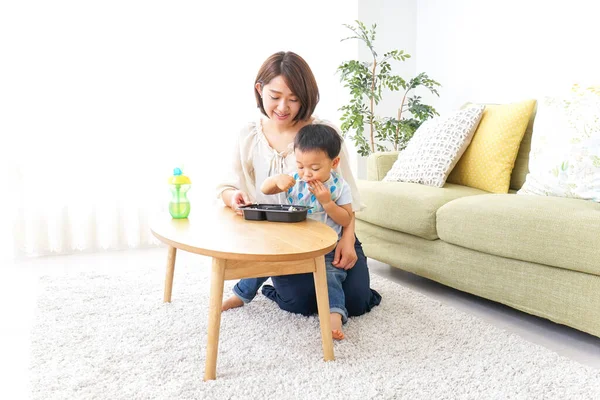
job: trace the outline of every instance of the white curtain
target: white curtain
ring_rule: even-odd
[[[280,1],[178,2],[121,0],[96,2],[78,1],[3,2],[0,6],[0,177],[3,187],[0,202],[0,258],[153,246],[158,244],[149,231],[149,218],[167,208],[169,194],[166,182],[175,166],[182,167],[191,180],[192,216],[213,202],[215,186],[235,136],[243,124],[256,115],[252,85],[261,61],[277,50],[292,50],[303,56],[310,64],[319,82],[322,98],[317,114],[337,122],[338,110],[346,95],[334,70],[342,60],[356,57],[356,47],[340,40],[347,35],[342,25],[357,19],[357,1]]]

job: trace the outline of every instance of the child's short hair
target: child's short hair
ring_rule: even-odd
[[[335,129],[330,126],[323,124],[309,124],[300,129],[296,135],[294,141],[294,148],[303,151],[320,150],[325,152],[328,156],[332,160],[338,156],[341,150],[342,143],[342,139]]]

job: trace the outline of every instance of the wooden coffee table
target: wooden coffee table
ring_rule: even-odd
[[[282,223],[262,221],[247,221],[227,207],[217,206],[212,209],[199,210],[188,219],[179,220],[171,218],[168,214],[157,217],[151,224],[151,230],[157,238],[168,245],[168,253],[164,295],[164,302],[171,302],[175,262],[177,249],[212,257],[212,264],[205,371],[204,380],[216,380],[216,367],[224,284],[224,280],[285,275],[312,272],[314,277],[324,356],[325,361],[334,359],[324,255],[336,247],[337,235],[334,230],[322,223],[308,219],[297,223]]]

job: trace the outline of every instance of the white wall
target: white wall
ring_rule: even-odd
[[[428,73],[442,84],[441,97],[434,102],[440,112],[451,111],[467,101],[504,103],[539,97],[575,82],[600,82],[600,54],[598,50],[600,3],[595,0],[550,1],[546,0],[505,0],[501,1],[479,0],[418,0],[416,69]]]
[[[227,146],[240,129],[256,112],[253,85],[257,71],[265,58],[276,51],[291,50],[303,56],[313,69],[321,90],[321,101],[317,109],[319,116],[338,122],[338,110],[346,96],[334,71],[342,61],[356,56],[356,47],[339,41],[345,33],[342,24],[357,19],[357,1],[335,0],[273,1],[201,1],[111,0],[96,2],[59,0],[50,2],[24,0],[0,3],[0,86],[1,132],[18,141],[10,149],[8,165],[23,164],[35,174],[47,173],[50,190],[58,177],[84,170],[81,182],[96,178],[119,183],[124,175],[163,185],[173,166],[183,162],[196,185],[189,196],[211,192],[215,182],[214,173],[230,150]],[[50,168],[58,162],[65,164],[55,170]],[[87,165],[92,157],[98,161]]]
[[[322,95],[316,114],[338,123],[340,114],[337,110],[343,103],[346,95],[335,72],[341,61],[356,58],[356,46],[339,42],[345,33],[342,24],[357,19],[357,0],[249,1],[245,0],[213,1],[106,0],[97,2],[73,0],[21,0],[0,2],[0,180],[9,195],[0,196],[0,210],[10,210],[0,216],[0,259],[11,236],[12,220],[18,220],[24,236],[46,238],[48,230],[59,244],[66,217],[74,219],[79,227],[85,223],[79,215],[100,215],[99,220],[113,220],[102,216],[137,218],[138,212],[169,204],[167,180],[175,166],[182,166],[192,180],[190,199],[196,203],[213,200],[219,173],[229,162],[233,139],[244,124],[257,115],[253,91],[255,76],[262,62],[275,51],[292,50],[305,58],[315,73]],[[13,217],[9,212],[17,210],[20,217]],[[39,221],[47,218],[48,229]]]
[[[375,48],[380,56],[393,49],[402,50],[411,55],[411,58],[403,62],[392,61],[393,73],[401,76],[407,80],[415,76],[416,67],[417,23],[417,0],[358,0],[358,18],[370,28],[373,23],[377,24],[376,33]],[[376,111],[380,116],[395,116],[400,105],[403,93],[399,92],[386,93]],[[358,47],[360,60],[372,61],[371,53],[366,46],[362,44]]]
[[[358,0],[358,19],[370,28],[373,23],[377,24],[374,46],[379,57],[390,50],[403,50],[412,57],[404,62],[391,61],[392,73],[408,80],[416,75],[416,64],[417,0]],[[383,99],[376,107],[375,113],[382,117],[395,117],[402,100],[403,92],[393,92],[385,91],[382,97]],[[366,179],[366,159],[356,156],[357,169],[355,174],[362,179]],[[358,56],[360,60],[372,62],[372,55],[366,46],[361,42],[358,46]]]

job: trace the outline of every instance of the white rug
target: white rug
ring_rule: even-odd
[[[95,273],[72,272],[68,274],[43,277],[32,341],[31,387],[34,399],[404,399],[600,399],[600,371],[582,365],[392,282],[373,275],[372,284],[383,296],[382,304],[366,315],[351,319],[345,327],[346,340],[335,343],[336,361],[324,363],[317,318],[298,316],[279,310],[274,303],[260,295],[250,305],[223,313],[216,381],[203,382],[207,320],[209,274],[205,258],[198,258],[196,265],[176,265],[172,304],[162,304],[164,269],[153,268]],[[233,282],[226,282],[225,293],[229,294]]]

